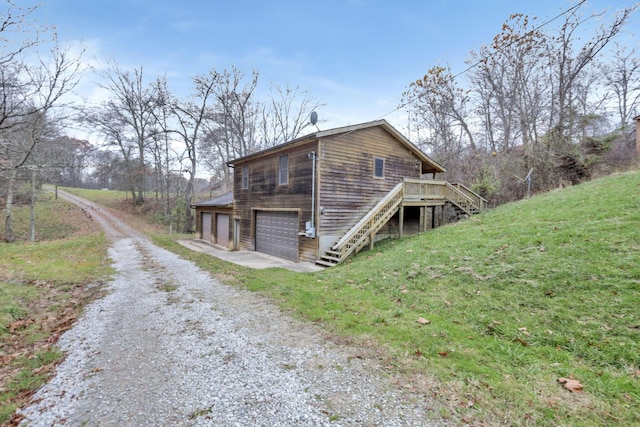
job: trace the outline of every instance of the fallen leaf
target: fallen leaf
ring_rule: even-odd
[[[512,341],[520,343],[521,345],[526,347],[527,346],[529,345],[528,342],[519,338],[516,338]]]
[[[426,325],[431,323],[431,321],[422,317],[417,319],[417,323],[421,324]]]
[[[438,353],[439,355],[443,357],[447,357],[448,356],[448,352],[444,351],[442,351]]]
[[[406,253],[413,253],[413,250],[412,249],[408,249],[407,251],[406,249]]]
[[[530,334],[527,329],[526,327],[525,327],[518,328],[519,331],[528,336],[530,335]]]
[[[445,305],[450,306],[451,304],[451,302],[449,301],[444,301],[444,303]]]
[[[572,378],[560,378],[559,377],[558,382],[563,385],[563,387],[571,392],[575,393],[576,392],[580,392],[584,389],[582,385],[579,381]]]

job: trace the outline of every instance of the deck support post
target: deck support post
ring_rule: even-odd
[[[399,237],[401,238],[403,237],[404,217],[404,207],[402,204],[399,209]]]

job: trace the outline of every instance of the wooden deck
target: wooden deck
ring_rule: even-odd
[[[462,184],[452,184],[446,181],[425,180],[405,178],[382,199],[363,217],[316,262],[321,265],[332,266],[340,263],[367,245],[372,249],[375,241],[375,235],[393,216],[396,212],[400,211],[400,223],[399,236],[403,237],[404,207],[420,207],[424,208],[444,205],[449,203],[460,213],[468,216],[479,213],[486,208],[486,200]],[[422,231],[428,230],[424,222]]]

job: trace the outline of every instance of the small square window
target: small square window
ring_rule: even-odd
[[[385,162],[383,158],[375,157],[374,158],[374,177],[377,178],[384,178],[384,164]]]
[[[249,166],[247,165],[243,165],[242,170],[242,189],[248,189],[249,187]]]
[[[288,154],[284,154],[279,157],[279,166],[278,181],[279,185],[284,185],[288,184],[289,173],[288,168]]]

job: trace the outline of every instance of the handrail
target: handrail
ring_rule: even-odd
[[[403,183],[399,183],[364,216],[331,248],[334,250],[342,252],[342,248],[348,243],[350,243],[350,249],[355,247],[357,243],[365,238],[369,234],[368,232],[377,224],[370,224],[371,220],[375,218],[375,216],[383,211],[387,208],[387,210],[394,205],[398,205],[402,200]],[[341,253],[342,257],[346,257],[349,253]],[[365,227],[366,227],[365,233],[361,233]]]
[[[448,200],[463,209],[467,214],[471,214],[473,209],[477,207],[472,198],[449,183],[447,181],[446,187],[449,191]]]
[[[461,183],[452,183],[452,185],[476,201],[479,210],[485,210],[488,201],[480,195]]]

